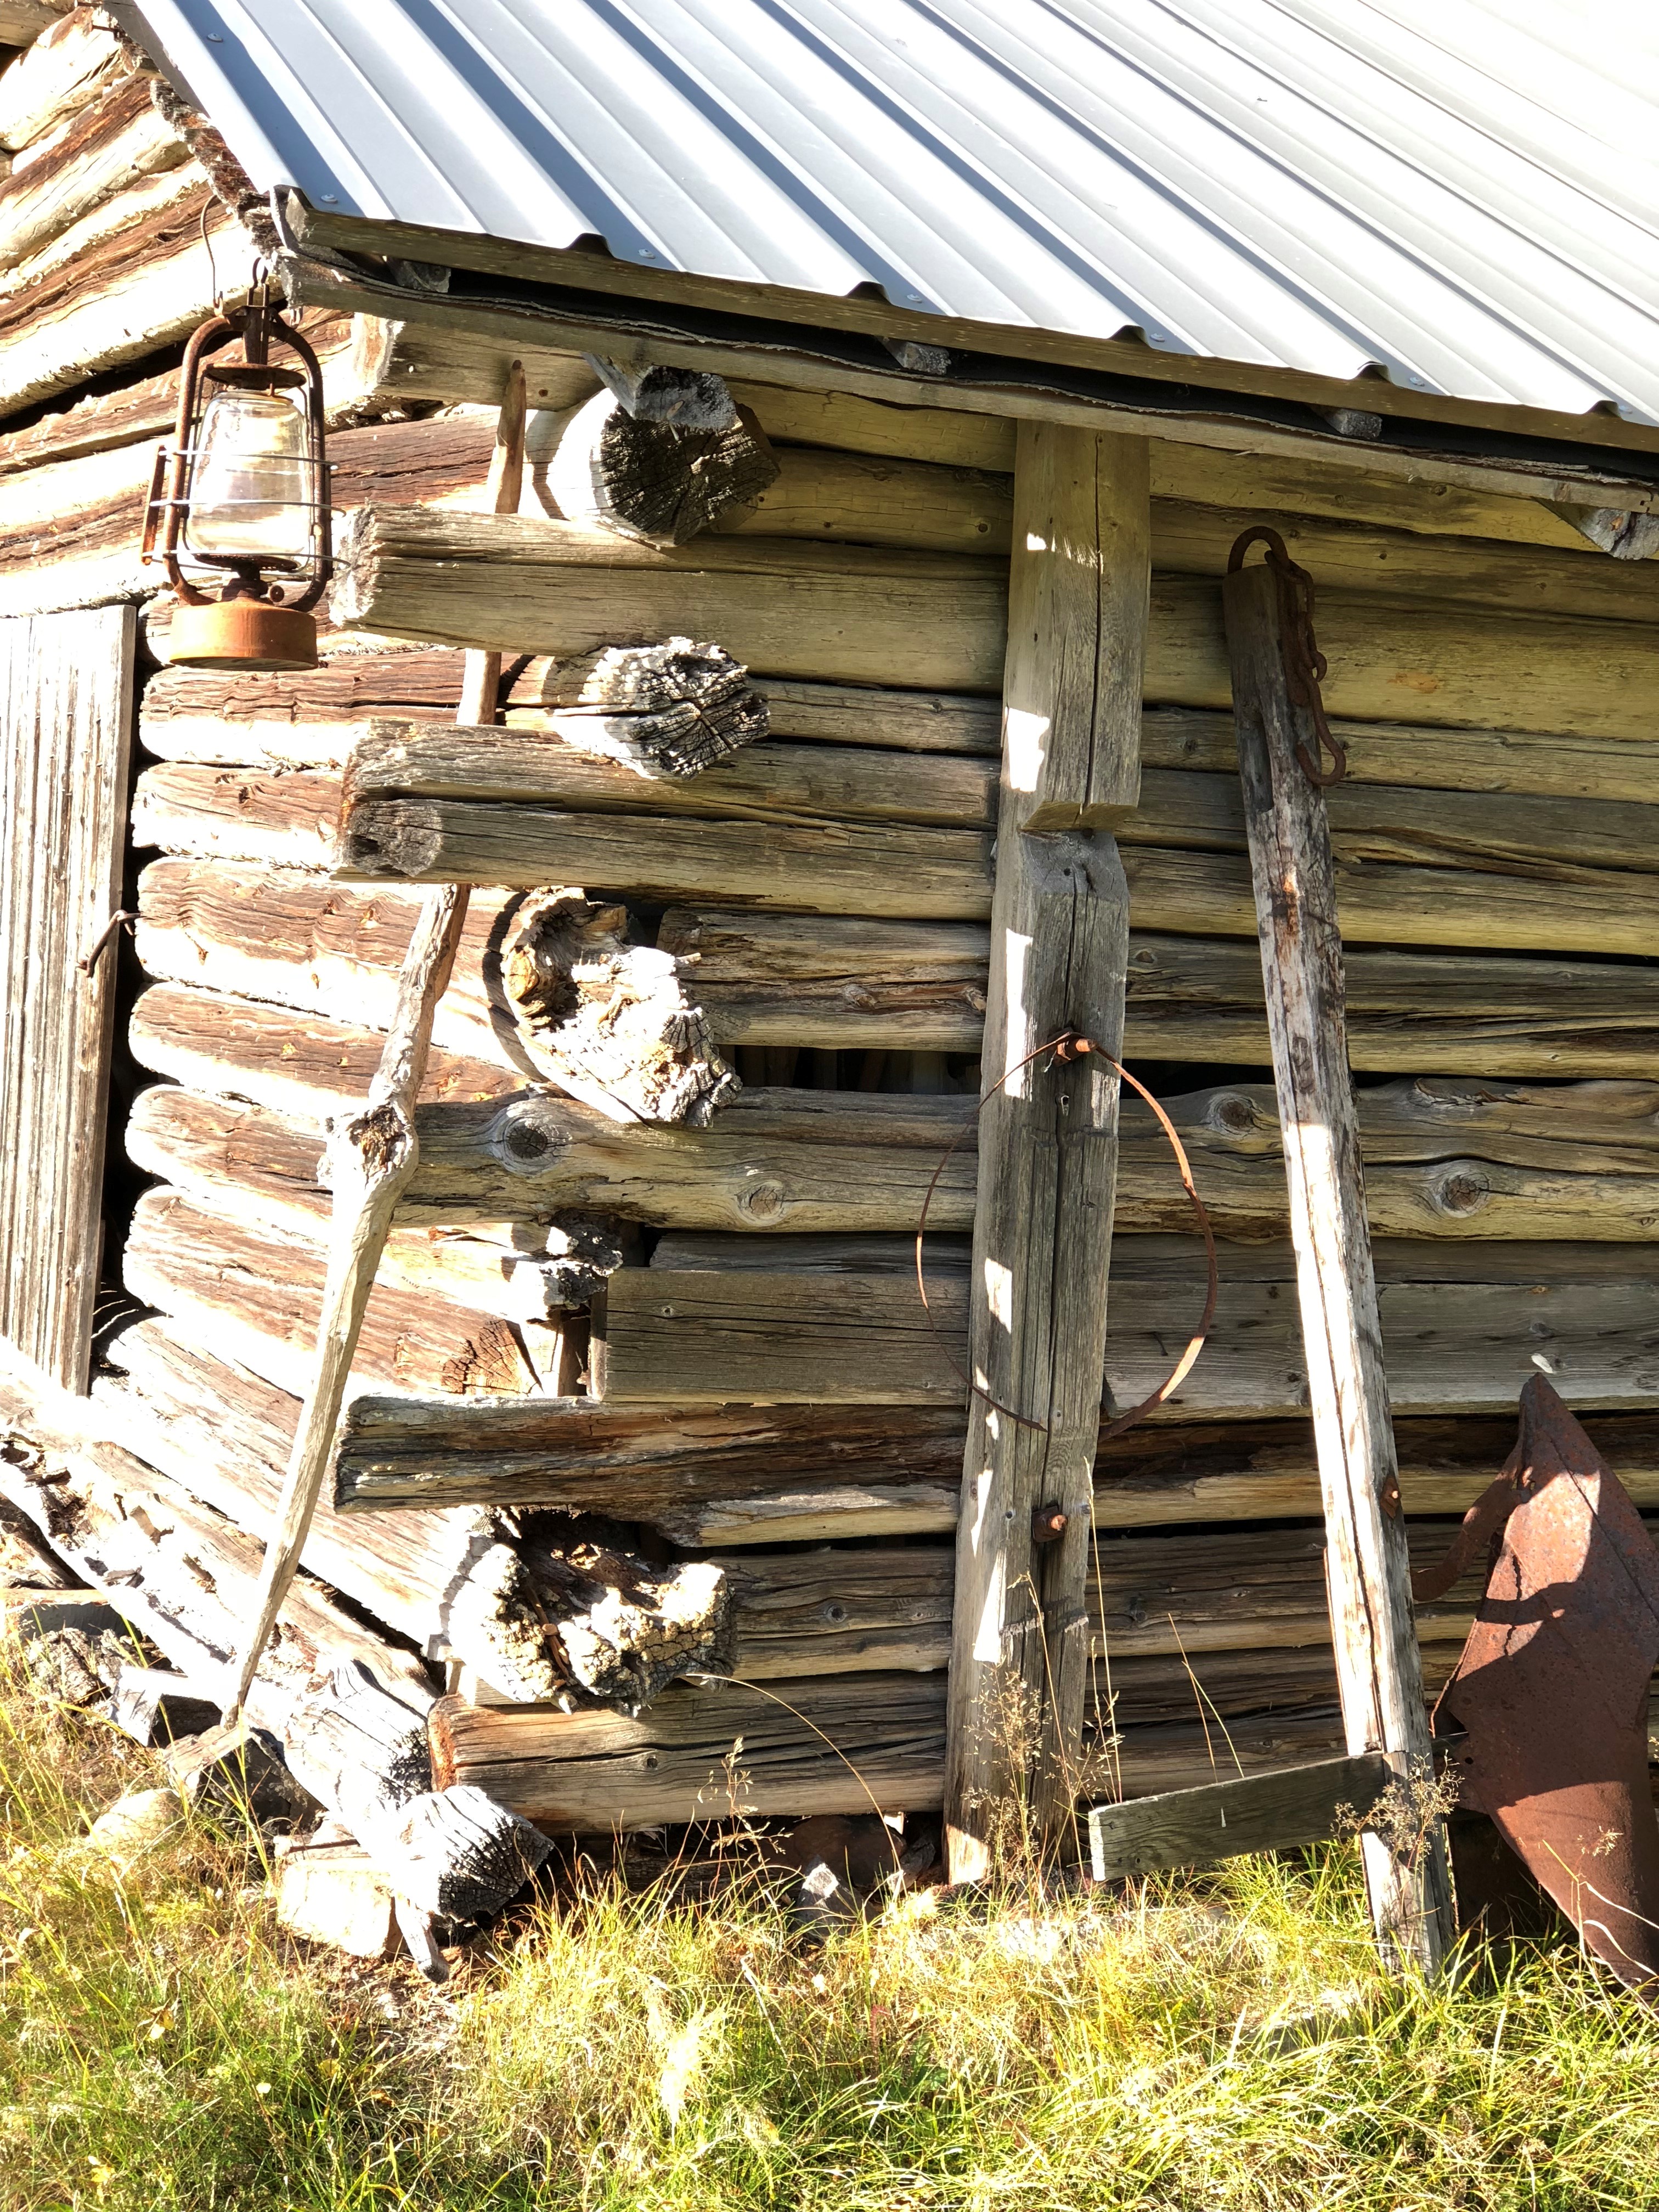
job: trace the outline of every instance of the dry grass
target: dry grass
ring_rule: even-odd
[[[1386,1983],[1372,1962],[1346,1848],[1297,1863],[1240,1862],[1222,1879],[1055,1903],[1024,1892],[970,1914],[918,1896],[806,1950],[758,1879],[691,1911],[596,1879],[576,1901],[533,1910],[465,1955],[449,1989],[430,1991],[405,1967],[362,1969],[288,1945],[270,1923],[257,1844],[199,1827],[120,1876],[78,1841],[88,1816],[150,1773],[148,1761],[87,1717],[46,1706],[14,1686],[0,1704],[0,2207],[199,2212],[469,2212],[485,2206],[811,2212],[1109,2212],[1135,2206],[1170,2212],[1425,2212],[1659,2206],[1659,2039],[1651,2017],[1562,1948],[1467,1960],[1455,1984],[1433,1990]]]

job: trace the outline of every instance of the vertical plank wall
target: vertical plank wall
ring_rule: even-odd
[[[112,946],[88,975],[78,965],[118,904],[133,706],[134,610],[118,606],[0,621],[0,978],[4,988],[4,1035],[0,1054],[0,1334],[64,1386],[87,1389],[93,1306],[98,1276],[101,1194],[116,961]]]

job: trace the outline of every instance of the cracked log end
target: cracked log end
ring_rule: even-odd
[[[590,757],[611,759],[649,780],[692,776],[768,733],[770,712],[765,697],[748,687],[748,670],[719,646],[675,636],[659,645],[608,647],[572,658],[550,668],[542,683],[542,702],[554,708],[553,728],[563,744]]]
[[[503,989],[526,1053],[550,1080],[618,1117],[705,1126],[715,1108],[737,1093],[739,1080],[720,1055],[702,1011],[687,998],[675,956],[628,942],[625,909],[595,905],[578,889],[551,889],[526,897],[504,943],[501,961]]]
[[[749,410],[735,408],[726,396],[718,422],[651,419],[630,412],[612,391],[603,391],[576,410],[565,423],[544,470],[544,489],[565,520],[660,545],[685,544],[732,507],[754,501],[776,480],[781,469],[764,433]]]

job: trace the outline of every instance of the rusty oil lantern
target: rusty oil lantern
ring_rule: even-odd
[[[331,538],[320,368],[310,343],[272,306],[267,284],[255,283],[241,306],[227,307],[194,332],[184,357],[175,441],[158,453],[145,522],[143,558],[162,564],[179,601],[170,632],[169,658],[175,665],[276,671],[317,665],[315,608],[331,574]],[[240,358],[204,358],[227,338],[240,339]],[[295,362],[272,362],[272,346],[286,349]]]

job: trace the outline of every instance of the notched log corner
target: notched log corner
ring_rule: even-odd
[[[508,1516],[481,1516],[471,1553],[449,1598],[446,1631],[451,1650],[499,1692],[524,1703],[555,1703],[568,1710],[595,1705],[630,1711],[650,1701],[667,1683],[686,1674],[728,1674],[732,1663],[729,1588],[723,1570],[708,1561],[655,1566],[622,1549],[607,1537],[587,1535],[565,1516],[539,1516],[512,1540]]]
[[[687,997],[675,955],[629,942],[626,910],[591,902],[579,888],[556,888],[529,895],[514,919],[501,951],[501,985],[519,1037],[532,1064],[555,1083],[617,1118],[706,1126],[717,1107],[736,1095],[739,1079],[721,1056],[701,1009]]]
[[[540,703],[554,709],[553,726],[563,744],[590,757],[611,760],[648,780],[690,777],[769,733],[770,713],[766,697],[749,687],[747,668],[719,645],[675,636],[658,644],[608,647],[555,663],[542,680]]]

